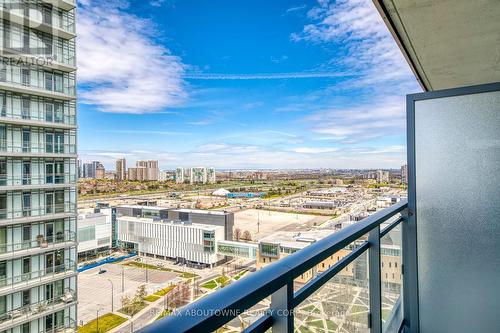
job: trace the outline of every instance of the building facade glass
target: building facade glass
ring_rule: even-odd
[[[77,179],[76,156],[76,107],[75,2],[71,0],[51,1],[42,0],[30,1],[10,0],[0,2],[0,238],[0,332],[43,332],[76,331],[76,238],[76,183]]]

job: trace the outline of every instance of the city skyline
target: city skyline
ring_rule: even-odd
[[[218,169],[257,168],[398,168],[405,163],[404,93],[420,90],[415,79],[370,1],[340,1],[334,12],[328,3],[311,1],[290,1],[270,4],[264,2],[240,3],[222,2],[215,6],[174,1],[110,2],[87,0],[79,3],[79,130],[79,150],[81,160],[100,160],[107,169],[113,169],[116,159],[123,157],[133,160],[158,159],[160,169],[173,169],[181,165],[212,165]]]

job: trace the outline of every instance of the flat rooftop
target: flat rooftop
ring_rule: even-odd
[[[188,221],[171,220],[167,219],[160,220],[151,218],[132,217],[128,216],[121,217],[117,217],[117,220],[120,220],[134,222],[148,223],[150,224],[173,225],[188,228],[202,229],[207,230],[211,230],[216,231],[214,230],[224,229],[223,226],[212,225],[197,223],[191,223]]]
[[[217,215],[226,215],[230,213],[226,211],[219,211],[221,210],[216,211],[208,210],[194,209],[184,208],[180,208],[178,209],[170,209],[168,210],[177,212],[196,213],[202,214]]]
[[[313,230],[309,231],[295,232],[279,231],[269,236],[263,238],[258,242],[262,243],[279,244],[280,246],[298,249],[302,249],[315,242],[321,239],[330,235],[336,231],[323,229],[321,230]]]
[[[139,209],[158,210],[168,210],[171,208],[167,207],[153,206],[135,205],[119,205],[121,206],[117,206],[117,208],[128,208]]]

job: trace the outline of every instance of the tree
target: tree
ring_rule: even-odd
[[[239,241],[242,234],[241,229],[237,228],[233,230],[233,236],[236,241]]]
[[[248,241],[251,241],[252,240],[251,233],[247,230],[246,229],[243,233],[243,236],[242,234],[241,239]]]
[[[134,302],[142,303],[144,299],[147,295],[146,286],[144,285],[140,285],[136,290],[136,292],[134,298]]]
[[[121,300],[122,306],[123,311],[128,314],[131,308],[132,303],[130,297],[126,295],[124,296],[123,296]]]

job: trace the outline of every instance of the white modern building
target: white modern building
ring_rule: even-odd
[[[207,182],[212,184],[215,183],[216,183],[216,173],[215,168],[211,167],[207,169]]]
[[[165,181],[169,180],[169,175],[167,171],[161,170],[158,173],[158,181]]]
[[[183,168],[176,168],[175,173],[175,179],[176,183],[180,184],[184,182],[186,178],[185,177],[185,169]]]
[[[78,257],[79,261],[84,261],[96,257],[100,254],[108,254],[112,246],[112,208],[102,208],[95,212],[83,212],[78,215]]]
[[[216,242],[220,240],[224,240],[224,227],[212,225],[198,224],[185,221],[162,220],[158,218],[141,218],[126,216],[117,217],[117,232],[120,242],[124,247],[136,250],[140,255],[144,255],[162,259],[170,259],[185,263],[189,263],[207,266],[213,266],[225,257],[216,254]]]
[[[76,237],[77,223],[75,207],[76,197],[76,105],[75,82],[76,78],[75,45],[75,0],[41,1],[29,1],[11,0],[0,5],[0,58],[0,300],[0,332],[13,333],[76,331]]]
[[[176,168],[175,177],[176,183],[183,183],[188,181],[192,184],[199,184],[216,183],[216,172],[215,168],[198,167],[186,168],[178,167],[180,168]]]
[[[408,165],[406,164],[402,166],[401,167],[401,182],[404,184],[408,184]]]

